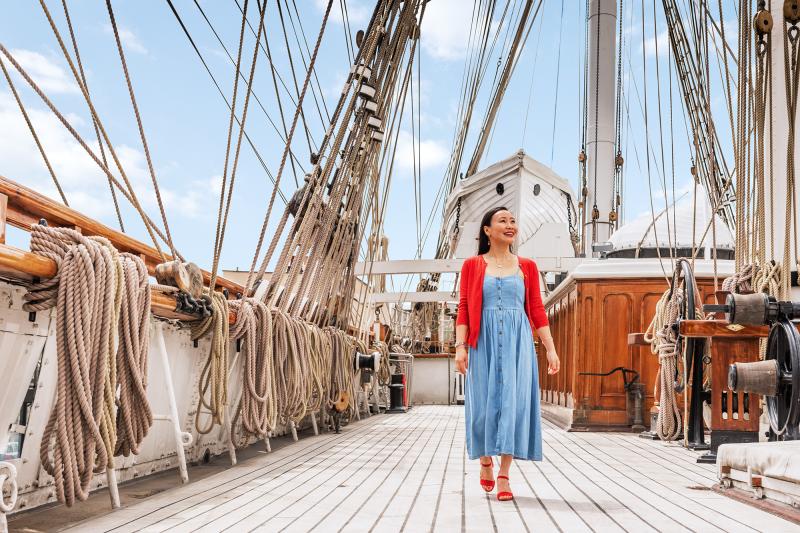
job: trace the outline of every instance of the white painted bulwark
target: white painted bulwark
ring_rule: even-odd
[[[413,372],[414,388],[413,386],[412,400],[414,405],[427,404],[433,404],[448,405],[453,395],[453,384],[455,376],[455,369],[453,359],[449,358],[433,358],[415,357]]]

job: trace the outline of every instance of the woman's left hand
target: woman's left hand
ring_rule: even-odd
[[[546,355],[548,363],[548,374],[552,375],[557,373],[560,369],[560,360],[555,350],[551,350],[553,351],[548,351]]]

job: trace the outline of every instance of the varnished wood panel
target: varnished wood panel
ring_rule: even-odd
[[[583,410],[576,418],[584,417],[590,426],[621,426],[626,424],[626,400],[622,378],[617,374],[605,378],[578,375],[582,372],[606,372],[620,365],[638,371],[646,393],[645,409],[649,410],[654,401],[653,393],[659,367],[658,357],[651,353],[648,345],[628,345],[627,338],[629,333],[644,333],[651,322],[658,301],[668,286],[666,279],[650,278],[646,279],[605,279],[576,281],[564,292],[559,300],[550,304],[547,309],[556,346],[562,362],[562,375],[554,377],[546,374],[546,359],[543,350],[539,353],[540,384],[543,401]],[[698,285],[703,303],[714,303],[713,280],[700,279]],[[570,405],[566,405],[565,398],[570,398]]]

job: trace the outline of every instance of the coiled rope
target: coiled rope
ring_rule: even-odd
[[[228,375],[228,361],[230,338],[230,330],[228,321],[229,311],[228,301],[222,293],[214,291],[210,296],[212,312],[211,316],[191,324],[191,340],[198,340],[207,335],[211,335],[211,345],[208,356],[199,381],[199,395],[198,404],[195,414],[195,425],[198,432],[203,434],[209,433],[215,424],[221,424],[225,421],[224,414],[227,401]],[[202,408],[207,408],[210,418],[206,425],[201,425],[200,420]]]
[[[277,419],[273,341],[273,326],[272,315],[265,304],[251,298],[229,302],[230,308],[237,313],[237,319],[230,331],[231,339],[242,341],[243,372],[242,377],[242,396],[232,426],[236,427],[241,418],[244,439],[238,445],[246,445],[246,437],[250,435],[263,438],[276,427]]]
[[[149,326],[149,291],[136,290],[140,281],[137,275],[144,266],[140,258],[127,254],[119,254],[107,239],[100,237],[85,237],[75,230],[32,225],[31,251],[55,261],[59,270],[54,278],[30,286],[23,307],[28,311],[42,311],[56,306],[56,332],[58,372],[55,402],[41,442],[40,455],[43,468],[54,477],[57,499],[68,505],[87,498],[93,473],[113,467],[113,458],[117,445],[117,425],[115,419],[115,404],[118,380],[117,371],[118,361],[123,361],[120,381],[127,409],[131,404],[131,379],[144,387],[142,368],[146,371],[147,343],[131,342],[131,324],[122,324],[120,333],[123,340],[120,354],[116,349],[121,317],[139,316],[138,331]],[[149,426],[145,418],[133,420],[122,430],[125,449],[135,449]],[[144,395],[141,408],[150,411]],[[147,318],[141,317],[146,308]]]
[[[120,310],[119,323],[119,343],[116,356],[119,387],[119,396],[117,406],[117,440],[114,454],[126,456],[139,454],[139,445],[147,434],[153,419],[146,392],[147,382],[148,349],[150,340],[151,294],[148,282],[148,270],[140,258],[123,252],[120,256],[123,278],[121,299],[123,303]]]
[[[668,290],[663,293],[656,306],[656,311],[654,317],[645,334],[644,340],[651,343],[651,352],[659,356],[659,369],[655,388],[660,391],[660,397],[654,391],[654,396],[659,400],[659,411],[655,430],[660,438],[665,441],[671,441],[676,439],[680,433],[682,427],[680,410],[677,403],[677,398],[675,390],[675,377],[677,373],[680,354],[677,349],[677,333],[670,327],[677,321],[685,293],[682,288],[676,287],[673,291]]]

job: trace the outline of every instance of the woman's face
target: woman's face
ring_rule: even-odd
[[[501,210],[494,214],[491,220],[491,225],[483,228],[490,241],[499,245],[512,245],[518,230],[517,224],[513,215],[508,210]]]

